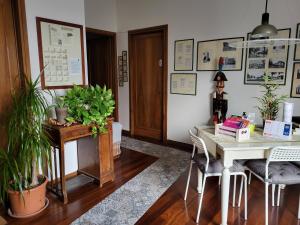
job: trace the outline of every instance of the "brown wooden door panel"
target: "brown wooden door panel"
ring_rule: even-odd
[[[13,91],[18,91],[20,84],[20,74],[18,56],[18,51],[16,34],[14,21],[12,1],[10,0],[0,0],[0,56],[1,54],[0,61],[0,119],[0,147],[4,147],[6,142],[6,128],[8,117],[12,102],[11,95]]]
[[[131,63],[133,74],[132,73],[133,85],[133,103],[134,119],[134,128],[133,126],[134,135],[154,138],[160,140],[162,139],[163,109],[163,69],[161,64],[160,66],[160,60],[162,60],[163,54],[163,35],[161,31],[151,33],[135,35],[132,40],[133,44],[132,55],[133,62]]]

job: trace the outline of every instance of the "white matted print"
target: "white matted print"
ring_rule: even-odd
[[[291,97],[294,98],[300,98],[300,62],[296,62],[294,63],[293,72],[292,82],[291,91]]]
[[[197,89],[197,74],[195,73],[173,73],[171,74],[170,83],[170,93],[172,94],[191,95],[196,95]]]
[[[192,71],[193,69],[194,48],[194,39],[187,39],[183,40],[177,40],[175,41],[174,52],[174,70],[177,71]]]
[[[223,57],[224,59],[223,71],[241,71],[243,62],[243,48],[236,48],[233,43],[240,42],[244,42],[244,37],[238,37],[236,38],[219,39],[213,40],[203,41],[199,41],[197,45],[197,71],[217,71],[218,69],[219,57]]]
[[[268,47],[251,47],[247,49],[245,71],[244,84],[251,84],[258,85],[264,82],[264,75],[267,75],[271,77],[272,81],[280,85],[285,85],[286,81],[286,76],[288,61],[289,45],[275,45]],[[277,38],[290,38],[291,29],[282,29],[278,31]],[[250,33],[248,33],[248,40],[250,40]]]

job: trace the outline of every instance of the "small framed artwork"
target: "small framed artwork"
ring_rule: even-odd
[[[182,40],[177,40],[175,41],[174,50],[174,70],[177,71],[193,71],[193,67],[194,49],[194,39],[186,39]]]
[[[261,85],[264,81],[264,76],[267,75],[271,78],[272,82],[281,85],[286,85],[286,77],[288,62],[289,49],[289,45],[285,44],[276,44],[276,43],[270,46],[252,47],[247,48],[245,66],[244,84],[249,85]],[[291,30],[290,28],[278,30],[278,34],[276,38],[290,38]],[[249,32],[248,34],[247,40],[252,40]]]
[[[123,61],[127,62],[127,51],[122,51],[122,55]]]
[[[170,83],[170,93],[172,94],[189,95],[193,95],[195,96],[197,92],[197,74],[195,73],[173,73],[171,74]]]
[[[300,61],[300,44],[296,44],[295,46],[294,55],[294,60],[296,61]],[[296,34],[296,38],[300,39],[300,23],[297,24]]]
[[[295,62],[293,68],[293,73],[291,89],[291,98],[300,98],[300,62]]]
[[[123,60],[122,56],[118,56],[118,65],[121,66],[123,65]]]
[[[224,58],[224,62],[223,71],[241,71],[243,64],[243,48],[236,48],[234,43],[239,42],[243,42],[245,37],[237,37],[235,38],[217,39],[213,40],[203,41],[199,41],[197,44],[197,71],[218,71],[218,66],[219,58],[222,57]]]

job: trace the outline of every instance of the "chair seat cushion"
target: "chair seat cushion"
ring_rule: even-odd
[[[210,155],[208,168],[206,172],[209,173],[222,173],[223,168],[224,168],[221,160],[220,159],[216,159]],[[202,172],[204,173],[205,171],[206,164],[207,160],[205,156],[205,154],[196,154],[193,159],[196,164],[201,171]],[[244,167],[238,163],[234,161],[233,165],[230,169],[230,172],[244,172]]]
[[[272,162],[269,164],[268,171],[269,169],[268,176],[268,182],[274,184],[296,184],[300,183],[300,169],[296,166],[289,162]],[[265,177],[265,172],[266,160],[262,159],[260,160],[249,160],[246,164],[249,169],[259,176],[264,179]]]

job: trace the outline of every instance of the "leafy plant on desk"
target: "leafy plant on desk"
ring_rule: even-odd
[[[279,85],[274,83],[269,76],[265,75],[264,78],[264,83],[259,85],[265,89],[262,91],[260,91],[264,94],[260,97],[255,97],[258,101],[259,105],[257,107],[260,112],[261,116],[263,120],[274,120],[277,118],[280,106],[280,104],[289,96],[285,95],[277,95],[276,93],[277,89],[278,91]]]
[[[92,131],[93,135],[97,135],[98,133],[102,133],[106,131],[107,119],[113,113],[115,106],[115,102],[113,99],[112,91],[104,86],[102,89],[99,85],[87,87],[74,86],[71,90],[68,91],[65,97],[65,103],[68,108],[68,114],[69,116],[65,119],[69,122],[77,122],[81,123],[85,125],[89,125],[92,127]]]

